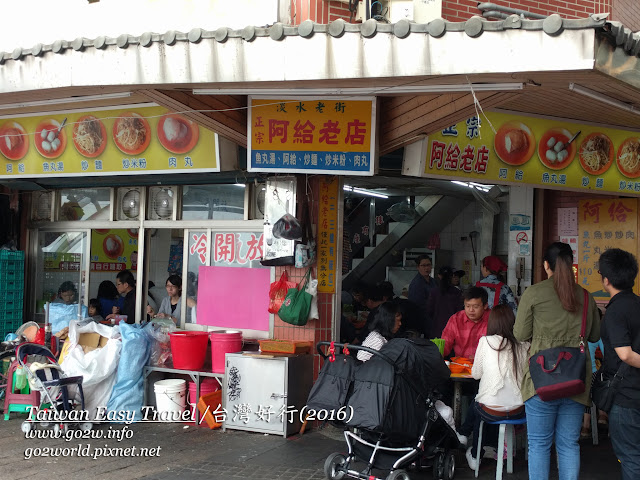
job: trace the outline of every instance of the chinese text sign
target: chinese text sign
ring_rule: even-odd
[[[343,174],[358,175],[373,175],[374,171],[376,130],[375,99],[352,100],[338,99],[296,99],[288,98],[270,99],[249,97],[250,111],[248,118],[249,146],[249,171],[272,172]]]
[[[592,293],[596,301],[608,301],[609,295],[603,288],[600,274],[598,272],[598,260],[602,252],[610,248],[619,248],[627,251],[637,256],[637,223],[638,210],[637,199],[601,199],[596,197],[588,200],[581,200],[578,213],[579,237],[579,245],[578,280],[579,284]],[[638,279],[633,290],[638,291]]]
[[[322,179],[320,183],[320,191],[318,237],[318,262],[317,271],[318,279],[318,291],[325,293],[335,293],[336,269],[337,249],[338,243],[337,235],[339,234],[338,219],[339,180],[334,176],[332,179]]]

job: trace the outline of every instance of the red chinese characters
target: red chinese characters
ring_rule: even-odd
[[[429,161],[429,168],[432,169],[452,171],[461,171],[467,173],[471,173],[486,174],[489,161],[489,150],[485,144],[477,148],[470,144],[466,145],[462,151],[457,143],[452,142],[448,144],[434,140],[431,145],[431,149]]]

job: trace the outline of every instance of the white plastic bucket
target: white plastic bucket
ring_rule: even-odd
[[[154,390],[156,397],[156,412],[159,420],[164,421],[180,421],[186,405],[186,381],[179,379],[166,379],[155,382],[154,386]]]

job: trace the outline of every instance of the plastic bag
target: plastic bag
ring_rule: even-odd
[[[151,326],[147,331],[150,337],[151,345],[151,350],[149,362],[149,365],[153,366],[162,367],[172,365],[172,356],[170,342],[169,332],[175,331],[176,327],[173,321],[169,319],[154,319]]]
[[[51,324],[52,330],[52,334],[56,334],[56,333],[69,325],[70,320],[78,320],[78,304],[49,303],[49,321]],[[82,319],[88,317],[88,310],[86,306],[82,305],[81,308]]]
[[[317,294],[318,280],[316,279],[311,279],[307,284],[306,288],[306,292],[312,295],[312,299],[309,313],[308,320],[319,319],[319,315],[317,298]]]
[[[316,250],[316,244],[315,240],[309,240],[306,245],[301,243],[296,245],[295,252],[295,268],[305,268],[311,266],[315,262]]]
[[[288,213],[284,215],[274,224],[272,232],[273,236],[277,238],[281,238],[289,240],[300,240],[302,237],[302,227],[298,219]]]
[[[278,313],[281,306],[287,293],[290,288],[295,288],[297,284],[294,282],[288,281],[288,275],[286,271],[282,273],[282,274],[279,280],[271,284],[269,295],[270,300],[268,309],[269,313]]]
[[[122,344],[120,337],[120,327],[103,325],[91,321],[83,325],[79,325],[77,321],[73,320],[69,322],[69,334],[62,352],[60,364],[66,376],[83,376],[82,384],[85,402],[85,409],[91,419],[96,419],[97,407],[106,405],[110,397],[116,378],[116,370],[118,369]],[[102,348],[98,348],[85,352],[78,342],[81,333],[97,333],[109,339]]]
[[[148,332],[154,328],[150,323],[142,327],[137,324],[123,324],[120,327],[122,339],[122,349],[121,360],[117,370],[116,381],[107,404],[107,410],[111,412],[134,412],[133,420],[137,421],[142,419],[142,411],[144,391],[143,370],[149,359],[151,338]]]

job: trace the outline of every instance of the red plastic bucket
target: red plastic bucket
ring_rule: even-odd
[[[220,389],[220,386],[218,382],[215,378],[205,378],[200,384],[200,397],[214,392]],[[189,403],[193,404],[197,404],[199,400],[196,396],[196,382],[189,382]]]
[[[178,369],[193,370],[201,370],[205,362],[207,346],[208,336],[207,332],[195,331],[178,331],[169,333],[174,368]]]
[[[212,362],[212,372],[217,373],[225,373],[225,353],[234,353],[242,351],[242,332],[235,330],[219,330],[210,333]]]

